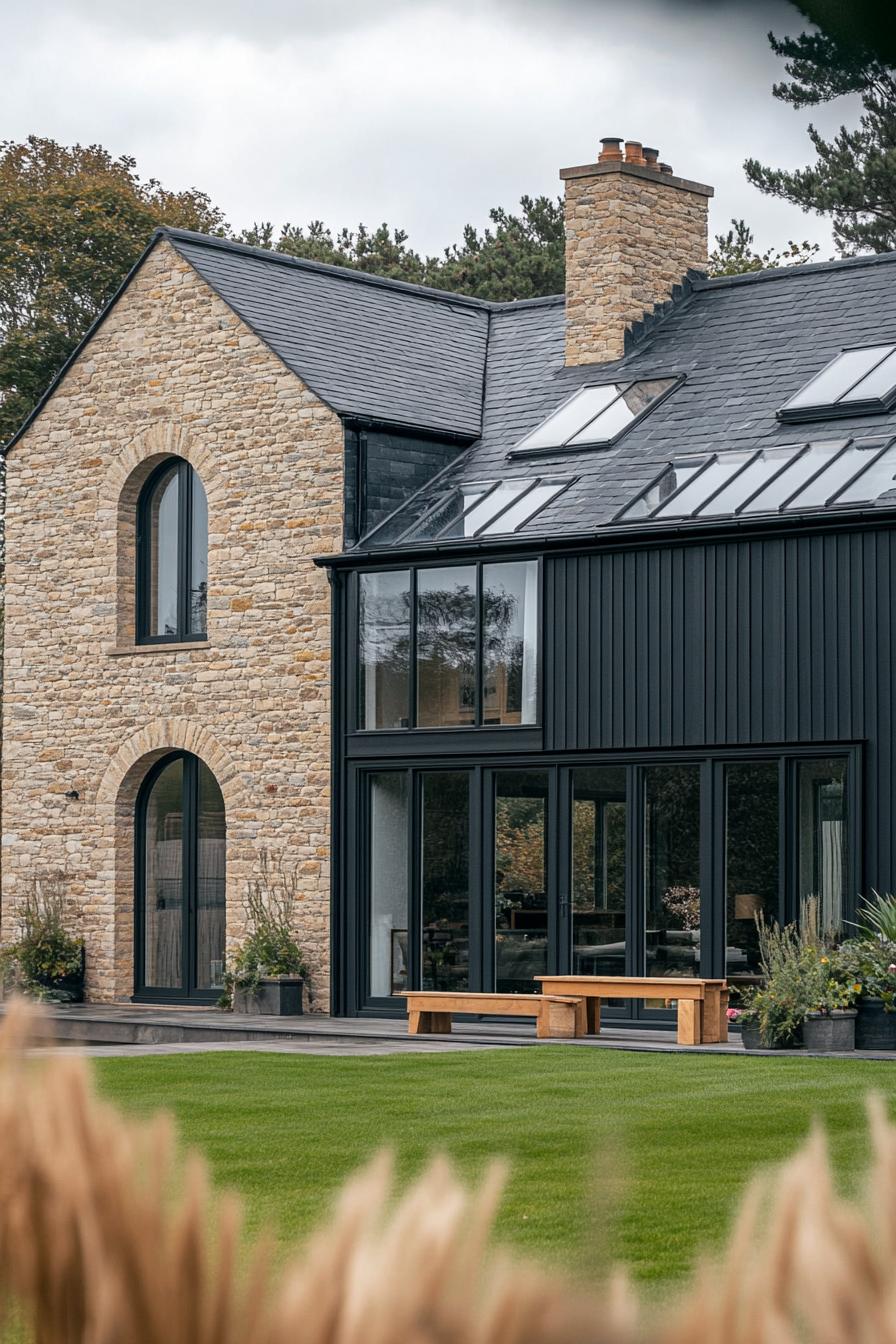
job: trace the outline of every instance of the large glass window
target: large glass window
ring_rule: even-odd
[[[425,773],[422,778],[420,870],[422,917],[422,965],[421,988],[437,990],[469,989],[470,885],[469,773],[459,772]]]
[[[647,767],[644,772],[644,844],[646,931],[646,975],[651,976],[696,976],[700,974],[701,891],[700,884],[700,768],[697,764]]]
[[[732,987],[753,982],[761,973],[758,942],[757,917],[761,915],[769,922],[781,919],[780,880],[780,814],[779,761],[733,763],[725,766],[725,890],[726,912],[726,975]]]
[[[181,989],[183,985],[183,947],[184,925],[183,880],[183,758],[177,757],[157,775],[146,800],[143,817],[144,853],[143,898],[143,953],[142,982],[147,987],[156,989]]]
[[[475,566],[452,566],[418,571],[416,615],[417,625],[417,725],[423,727],[463,726],[476,723],[476,682],[477,578]]]
[[[573,948],[572,969],[574,974],[597,975],[625,975],[626,968],[626,772],[624,767],[609,766],[575,769],[572,773],[571,853],[572,859],[572,884],[571,903]]]
[[[498,771],[495,780],[494,886],[495,932],[495,989],[499,992],[537,992],[538,986],[532,977],[548,972],[548,904],[546,859],[548,782],[547,771]]]
[[[537,723],[539,685],[538,681],[539,575],[538,561],[528,561],[364,573],[359,576],[359,647],[358,724],[364,730],[489,726],[519,726]]]
[[[407,727],[409,722],[410,606],[410,572],[404,570],[362,574],[360,580],[360,719],[362,727],[376,729]]]
[[[388,997],[408,988],[408,937],[409,915],[408,886],[408,778],[405,772],[385,772],[370,776],[370,880],[370,941],[369,964],[370,994],[374,997]]]
[[[524,563],[503,563],[483,566],[483,722],[487,724],[530,724],[536,721],[537,695],[537,668],[538,570],[536,561]]]
[[[205,491],[199,478],[186,461],[175,460],[163,463],[148,480],[138,502],[138,554],[137,633],[139,642],[181,642],[206,638],[208,590],[208,512]]]
[[[848,874],[847,827],[847,762],[843,757],[800,761],[798,772],[798,895],[801,902],[813,898],[817,903],[816,917],[820,931],[841,931],[844,923],[844,902]]]

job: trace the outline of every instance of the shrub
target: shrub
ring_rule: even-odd
[[[16,912],[16,939],[0,953],[0,977],[5,991],[15,987],[33,998],[60,999],[80,997],[79,993],[60,988],[62,982],[79,978],[83,972],[84,943],[82,938],[69,932],[70,915],[66,889],[66,875],[60,871],[34,875]]]
[[[232,965],[224,974],[225,991],[221,1001],[221,1007],[232,1007],[233,990],[238,987],[252,994],[257,993],[262,978],[277,976],[300,976],[308,981],[308,967],[295,934],[296,909],[300,896],[297,865],[287,867],[282,857],[273,860],[264,849],[259,856],[259,876],[250,882],[245,903],[247,934],[234,955]]]
[[[896,943],[896,895],[890,893],[882,894],[872,890],[871,896],[863,898],[859,911],[859,918],[855,925],[866,938],[877,938],[889,943]]]
[[[896,943],[877,938],[858,938],[845,941],[832,958],[832,972],[839,982],[852,991],[855,997],[861,999],[881,999],[886,1012],[896,1011]]]
[[[763,1043],[769,1048],[793,1043],[804,1021],[813,1013],[827,1014],[849,1007],[855,996],[854,987],[834,974],[836,955],[815,932],[811,915],[799,926],[768,923],[761,914],[757,917],[760,953],[765,984],[748,996],[737,1020],[741,1023],[757,1022]]]

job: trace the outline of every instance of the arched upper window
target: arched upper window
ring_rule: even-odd
[[[138,643],[181,642],[206,639],[207,627],[208,545],[208,511],[205,491],[197,474],[184,459],[165,461],[148,479],[141,492],[138,504],[137,531],[137,637]]]

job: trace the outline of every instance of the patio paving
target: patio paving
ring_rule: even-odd
[[[127,1004],[59,1005],[48,1009],[54,1041],[42,1049],[77,1047],[92,1056],[180,1054],[207,1051],[246,1051],[342,1056],[447,1053],[474,1049],[562,1047],[672,1053],[747,1055],[736,1034],[725,1044],[678,1046],[673,1029],[605,1025],[600,1035],[565,1041],[537,1040],[533,1023],[469,1020],[456,1022],[451,1036],[408,1037],[405,1018],[335,1018],[316,1013],[292,1018],[227,1014],[216,1009]],[[821,1057],[894,1060],[892,1054],[863,1051]],[[808,1057],[806,1050],[748,1052],[769,1057]]]

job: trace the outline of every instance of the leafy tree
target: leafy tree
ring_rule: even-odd
[[[0,142],[0,443],[6,440],[20,424],[142,252],[154,227],[164,224],[220,234],[226,230],[223,215],[199,191],[170,192],[154,180],[140,181],[132,157],[114,158],[100,145],[65,147],[49,139],[32,136],[22,143]]]
[[[255,225],[240,236],[240,241],[253,246],[272,248],[287,254],[315,261],[347,267],[390,278],[426,284],[427,262],[407,246],[407,234],[384,223],[372,231],[361,223],[356,232],[344,228],[335,235],[321,220],[314,220],[306,228],[286,223],[277,235],[270,221]]]
[[[783,251],[774,249],[761,253],[754,251],[754,235],[743,219],[731,219],[732,228],[726,233],[715,235],[715,247],[709,256],[708,269],[709,276],[720,276],[733,275],[773,268],[803,264],[815,260],[820,250],[819,244],[806,241],[799,243],[790,240]]]
[[[881,252],[896,249],[896,71],[876,50],[848,37],[842,28],[835,34],[825,31],[780,39],[769,33],[772,49],[784,59],[789,80],[773,86],[773,95],[797,109],[815,106],[848,94],[859,94],[863,110],[856,128],[842,126],[830,142],[811,124],[807,130],[817,155],[816,163],[795,171],[774,169],[749,158],[744,165],[748,179],[764,193],[792,202],[804,209],[832,217],[835,242],[845,256],[862,251]]]

